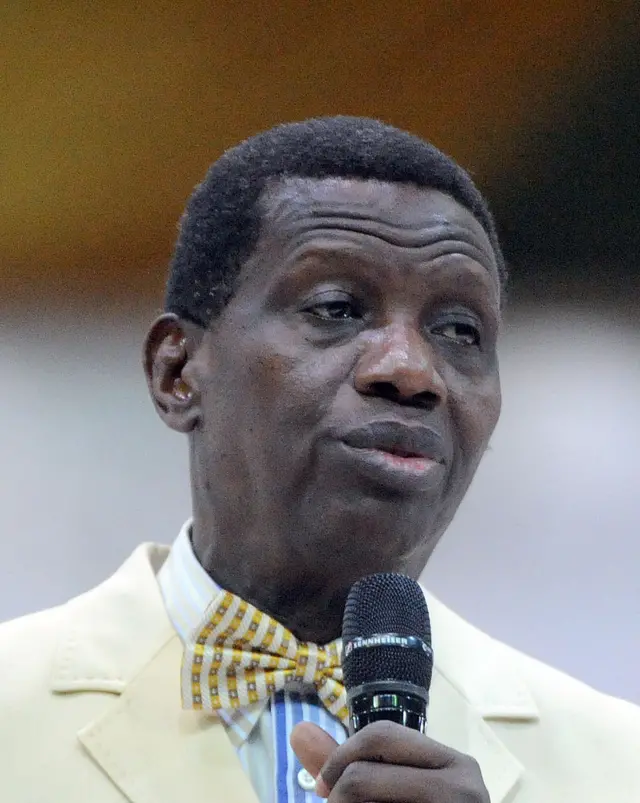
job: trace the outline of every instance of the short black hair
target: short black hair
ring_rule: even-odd
[[[486,202],[468,174],[451,158],[423,139],[374,119],[344,116],[334,116],[283,124],[254,136],[225,152],[209,169],[203,181],[194,190],[181,221],[166,288],[165,309],[206,328],[225,306],[233,294],[236,280],[243,265],[255,247],[260,233],[261,215],[260,198],[270,182],[293,177],[321,179],[329,177],[372,179],[393,183],[407,183],[447,193],[472,213],[485,229],[494,250],[502,286],[506,285],[506,270],[493,219]]]

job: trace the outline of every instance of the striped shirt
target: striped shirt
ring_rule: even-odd
[[[314,697],[284,692],[275,695],[266,709],[259,705],[246,707],[237,712],[220,712],[230,739],[236,748],[244,770],[249,776],[261,803],[318,803],[322,800],[313,793],[313,779],[303,768],[290,747],[289,736],[294,726],[301,721],[313,722],[321,727],[341,744],[346,738],[346,732],[341,722],[335,718]],[[190,540],[191,520],[183,527],[158,575],[158,580],[169,617],[183,643],[200,626],[209,605],[220,590],[195,557]]]

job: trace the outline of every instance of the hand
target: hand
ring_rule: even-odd
[[[378,722],[369,725],[351,737],[341,746],[319,727],[310,723],[300,723],[291,733],[291,745],[304,767],[316,778],[316,793],[321,797],[329,798],[329,803],[468,803],[491,803],[477,762],[471,757],[448,748],[418,732],[391,722]]]

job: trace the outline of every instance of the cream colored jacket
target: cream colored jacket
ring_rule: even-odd
[[[0,802],[14,803],[255,803],[256,797],[218,720],[180,709],[181,645],[167,617],[155,575],[169,551],[164,547],[144,544],[102,585],[60,607],[0,625]],[[640,709],[603,695],[491,639],[456,616],[436,600],[429,598],[436,661],[429,714],[429,734],[435,739],[474,756],[480,764],[493,803],[640,803]]]

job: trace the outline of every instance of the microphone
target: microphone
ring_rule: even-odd
[[[343,646],[342,664],[349,711],[349,732],[351,736],[371,722],[389,720],[424,733],[426,729],[428,704],[433,665],[430,620],[424,595],[418,583],[404,575],[388,573],[365,576],[351,587],[345,607],[342,632]]]

